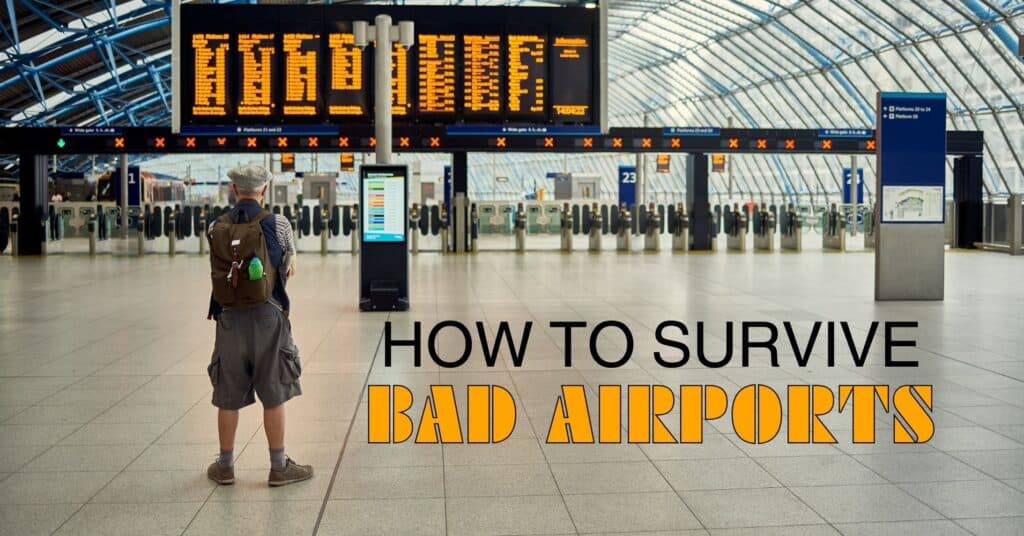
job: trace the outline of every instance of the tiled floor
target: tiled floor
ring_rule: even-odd
[[[294,334],[304,359],[303,396],[288,405],[288,452],[318,470],[314,480],[278,490],[266,488],[267,451],[258,409],[243,411],[236,449],[238,484],[219,488],[205,480],[204,469],[218,450],[206,368],[212,347],[213,325],[205,320],[207,262],[195,255],[130,257],[63,255],[43,260],[0,257],[0,534],[562,534],[595,533],[702,534],[1024,534],[1024,296],[1022,260],[997,254],[952,252],[946,256],[946,301],[939,303],[875,303],[872,299],[872,255],[863,253],[829,254],[816,251],[799,254],[633,254],[484,253],[473,257],[413,256],[411,313],[367,314],[356,311],[356,257],[303,255],[292,288]],[[544,440],[560,384],[653,384],[710,383],[732,390],[755,381],[781,387],[789,383],[933,383],[937,433],[929,444],[891,445],[891,418],[878,420],[879,444],[852,444],[849,415],[830,415],[824,420],[840,441],[835,445],[746,444],[735,436],[727,418],[710,423],[702,445],[548,445]],[[661,369],[652,358],[654,326],[667,319],[709,323],[713,348],[722,349],[725,320],[796,321],[849,320],[860,330],[871,319],[917,320],[918,348],[903,354],[921,361],[917,369],[885,369],[876,351],[859,370],[845,359],[829,370],[820,351],[803,371],[782,351],[783,366],[771,369],[761,357],[750,367]],[[429,384],[499,384],[513,392],[519,412],[513,437],[497,445],[367,445],[366,383],[407,384],[421,403]],[[428,360],[416,370],[408,350],[397,350],[394,367],[386,368],[380,345],[384,323],[391,320],[397,336],[411,334],[411,322],[483,321],[493,335],[497,322],[536,322],[524,365],[516,370],[506,354],[489,370],[477,351],[458,369],[441,369]],[[562,367],[562,334],[547,327],[550,320],[625,321],[637,336],[634,358],[620,369],[603,369],[589,359],[585,337],[574,339],[575,367]],[[438,338],[442,352],[461,347],[449,333]],[[601,338],[601,350],[622,350],[619,340]]]

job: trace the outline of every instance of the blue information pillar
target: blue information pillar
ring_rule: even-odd
[[[633,165],[620,165],[618,169],[618,201],[620,205],[624,203],[628,207],[632,207],[636,202],[637,167]]]
[[[946,169],[946,94],[904,93],[882,92],[877,97],[877,190],[875,268],[875,300],[942,300],[944,296],[945,195]]]

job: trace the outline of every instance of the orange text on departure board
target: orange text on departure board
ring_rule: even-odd
[[[350,33],[331,33],[328,40],[331,56],[330,88],[332,92],[360,92],[364,90],[363,83],[363,51],[354,45],[354,36]],[[331,115],[362,115],[366,112],[361,105],[354,103],[330,104],[327,111]]]
[[[508,39],[508,111],[514,113],[528,112],[537,113],[544,113],[545,85],[544,67],[545,37],[536,35],[519,35],[509,34]]]
[[[226,104],[227,53],[230,49],[230,40],[228,34],[193,34],[192,39],[192,45],[194,60],[194,100],[192,108],[193,115],[222,116],[227,115]]]
[[[501,39],[499,35],[463,35],[464,70],[463,77],[463,93],[464,109],[468,112],[500,112],[500,92],[501,88],[500,55],[500,49]]]
[[[312,116],[317,114],[317,71],[319,40],[319,35],[307,33],[285,33],[282,37],[282,45],[285,61],[285,103],[283,109],[283,115],[295,115]]]
[[[241,96],[238,108],[238,115],[252,115],[267,116],[271,114],[273,106],[272,84],[273,76],[273,57],[275,52],[274,39],[274,34],[253,34],[239,33],[238,38],[238,49],[241,59]]]
[[[394,48],[392,56],[392,115],[407,115],[409,110],[410,100],[409,102],[408,51],[399,43],[394,43]]]
[[[418,104],[420,112],[429,113],[455,113],[455,52],[456,36],[452,34],[419,34],[418,39],[418,83],[419,95]]]

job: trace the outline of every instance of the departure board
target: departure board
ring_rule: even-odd
[[[394,43],[392,57],[392,115],[403,116],[408,115],[411,107],[410,102],[410,76],[409,53],[400,43]]]
[[[193,115],[202,116],[224,116],[228,115],[227,94],[227,60],[230,47],[230,34],[193,34],[191,40],[192,53],[194,60],[194,97],[191,109]]]
[[[581,34],[576,36],[556,36],[552,38],[551,70],[552,74],[551,105],[554,120],[558,122],[562,120],[572,120],[589,123],[591,116],[592,93],[589,74],[592,62],[589,37]]]
[[[418,113],[423,114],[455,114],[456,108],[456,36],[452,34],[428,34],[424,33],[417,36],[418,69]]]
[[[367,84],[365,66],[365,51],[355,47],[353,33],[331,33],[328,38],[330,61],[329,88],[327,96],[328,116],[337,116],[361,117],[366,115],[368,110]]]
[[[284,105],[281,113],[286,116],[317,116],[320,110],[318,69],[320,48],[320,35],[309,33],[284,33],[282,37],[282,48],[284,55]]]
[[[239,58],[240,72],[239,95],[237,112],[238,116],[268,116],[272,114],[274,106],[273,91],[274,70],[273,63],[276,47],[274,34],[252,33],[239,33],[237,39],[237,47]]]
[[[496,34],[488,35],[476,35],[468,34],[463,36],[463,108],[466,114],[497,114],[501,112],[501,36]]]
[[[541,35],[509,34],[507,39],[508,61],[508,85],[507,110],[510,116],[519,117],[543,117],[545,113],[546,69],[544,62],[546,51],[546,37]]]
[[[407,50],[398,43],[393,44],[391,99],[395,124],[554,125],[593,125],[602,121],[602,98],[605,84],[601,66],[600,10],[577,7],[485,7],[324,4],[223,4],[190,2],[181,4],[172,37],[175,57],[173,78],[175,95],[174,128],[294,125],[304,126],[369,125],[375,120],[375,35],[371,30],[364,47],[356,47],[352,24],[358,20],[373,24],[376,16],[387,13],[395,24],[406,20],[414,23],[414,45]]]

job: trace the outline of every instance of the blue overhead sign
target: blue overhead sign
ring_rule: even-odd
[[[181,135],[213,135],[236,136],[266,136],[283,135],[310,136],[323,135],[327,136],[339,134],[338,126],[310,125],[283,125],[279,126],[182,126]]]
[[[883,92],[878,95],[878,146],[877,150],[879,185],[878,195],[882,209],[882,223],[939,223],[944,221],[944,192],[946,177],[946,95],[930,93],[897,93]]]
[[[123,134],[123,129],[119,127],[61,127],[61,136],[119,136]]]
[[[837,128],[828,128],[826,129],[820,129],[818,133],[818,138],[872,138],[874,135],[874,131],[870,129]]]
[[[857,175],[856,188],[851,188],[850,168],[843,168],[843,204],[859,204],[864,202],[864,179],[863,168],[857,168]],[[856,194],[856,198],[851,197],[854,191]]]
[[[583,135],[601,135],[599,125],[581,125],[523,126],[453,125],[446,127],[446,134],[451,135],[480,135],[484,136],[495,135],[515,136],[520,135],[578,136]]]
[[[665,127],[663,130],[663,135],[668,136],[705,136],[712,137],[720,135],[720,128],[716,127]]]
[[[636,193],[637,169],[635,165],[620,165],[618,169],[618,202],[629,207],[636,203]]]

